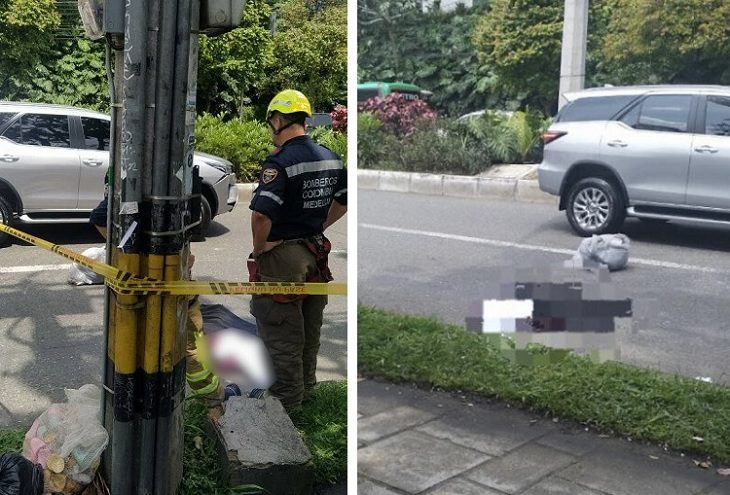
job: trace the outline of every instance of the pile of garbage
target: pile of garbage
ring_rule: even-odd
[[[109,439],[100,419],[101,390],[93,385],[84,385],[79,390],[65,389],[68,402],[64,404],[52,404],[33,424],[25,436],[22,459],[16,454],[6,454],[0,457],[0,495],[30,495],[51,494],[78,495],[93,481]]]
[[[571,268],[579,268],[604,267],[611,271],[623,270],[627,267],[629,259],[630,240],[625,234],[605,234],[603,235],[594,235],[583,240],[573,258],[565,263],[565,266]]]

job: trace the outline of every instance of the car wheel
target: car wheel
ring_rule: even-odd
[[[194,229],[193,234],[193,240],[198,241],[204,241],[210,226],[212,219],[212,213],[211,209],[210,204],[206,198],[201,195],[201,223]]]
[[[626,215],[624,204],[616,187],[606,180],[599,178],[586,178],[579,181],[571,187],[568,197],[566,212],[571,227],[580,235],[584,237],[606,233],[614,232],[621,227]]]
[[[10,226],[12,219],[12,209],[2,196],[0,199],[0,224],[6,225]],[[10,244],[12,236],[4,232],[0,232],[0,247]]]

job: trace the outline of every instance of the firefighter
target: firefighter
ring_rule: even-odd
[[[347,213],[347,184],[346,171],[339,156],[328,149],[315,143],[305,132],[306,118],[312,115],[310,103],[301,92],[289,89],[278,93],[268,106],[266,119],[276,150],[264,161],[258,186],[250,202],[253,251],[249,259],[249,269],[252,281],[298,282],[327,282],[333,279],[326,262],[332,245],[322,232]],[[251,297],[251,313],[257,319],[258,332],[272,358],[276,380],[268,392],[280,399],[287,411],[299,407],[305,395],[316,383],[316,369],[324,307],[327,303],[327,296],[260,295]]]

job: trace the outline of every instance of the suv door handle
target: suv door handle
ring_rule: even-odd
[[[102,161],[101,160],[91,159],[86,159],[82,161],[85,165],[88,165],[94,167],[100,166],[102,163]]]
[[[704,146],[699,146],[694,148],[695,151],[701,153],[707,152],[710,153],[717,153],[719,150],[717,148],[707,145],[702,145]]]
[[[622,148],[627,147],[627,143],[624,142],[620,140],[615,140],[607,142],[607,145],[613,147],[618,147]]]
[[[0,156],[0,161],[7,162],[15,162],[19,160],[18,156],[11,155],[9,154],[5,154]]]

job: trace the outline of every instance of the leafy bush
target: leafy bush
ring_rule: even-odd
[[[540,112],[520,111],[507,115],[491,111],[487,111],[479,117],[468,120],[465,124],[468,133],[483,144],[493,161],[500,163],[519,163],[538,160],[540,140],[543,132],[547,126],[548,121]]]
[[[339,155],[346,166],[347,162],[347,134],[328,129],[325,127],[317,127],[312,131],[311,136],[314,141],[326,147]]]
[[[258,121],[237,119],[223,121],[221,117],[217,117],[209,114],[204,114],[196,120],[196,132],[197,150],[220,156],[232,162],[237,176],[240,180],[249,182],[256,180],[262,162],[273,149],[273,145],[266,126]]]
[[[475,174],[485,171],[490,165],[490,156],[481,144],[466,132],[464,127],[449,120],[441,120],[437,122],[424,122],[419,125],[416,131],[401,142],[398,147],[401,170],[412,171],[453,173],[458,174]]]
[[[413,100],[404,98],[401,94],[394,93],[384,97],[380,97],[372,98],[360,104],[358,110],[360,112],[373,112],[383,124],[386,130],[398,136],[407,136],[414,133],[420,121],[425,120],[433,120],[437,117],[435,111],[424,101],[419,99]]]
[[[357,148],[358,166],[362,168],[370,168],[379,164],[382,160],[384,156],[383,144],[385,139],[385,135],[383,129],[383,125],[375,114],[371,112],[359,112],[357,115],[357,124],[358,128],[357,135]]]
[[[329,114],[332,119],[332,127],[334,131],[346,133],[347,131],[347,115],[348,117],[347,107],[342,105],[336,105],[332,112]]]
[[[541,159],[541,136],[549,121],[540,113],[531,111],[508,114],[489,111],[480,116],[461,122],[449,119],[422,120],[416,124],[413,132],[406,136],[398,136],[388,130],[375,114],[366,112],[358,114],[358,162],[360,167],[410,171],[464,174],[479,174],[495,163],[512,163],[535,162]]]

